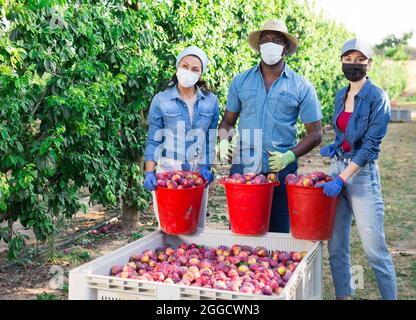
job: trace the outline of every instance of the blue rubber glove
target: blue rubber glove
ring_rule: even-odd
[[[205,166],[203,166],[200,168],[200,172],[202,176],[208,183],[209,184],[214,180],[214,176],[211,171],[209,167]]]
[[[323,188],[323,193],[329,197],[333,198],[337,197],[342,190],[342,189],[345,184],[344,180],[340,177],[338,176],[335,180],[325,183],[320,183],[315,186],[319,188]]]
[[[144,186],[145,189],[149,191],[153,191],[155,190],[157,185],[157,181],[156,177],[155,172],[151,171],[147,171],[145,175]]]
[[[336,153],[335,146],[332,144],[325,146],[324,147],[320,149],[320,153],[322,157],[334,158],[332,157],[334,157]]]

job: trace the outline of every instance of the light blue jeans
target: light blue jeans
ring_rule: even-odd
[[[348,180],[339,197],[332,239],[328,242],[329,260],[337,297],[346,297],[354,294],[354,289],[351,284],[350,235],[352,216],[354,215],[360,238],[370,265],[374,271],[379,290],[383,300],[397,300],[397,284],[395,271],[391,256],[386,245],[384,231],[384,204],[381,192],[379,169],[376,161],[371,161],[352,177]],[[337,176],[348,166],[349,162],[334,158],[331,163],[330,175]]]

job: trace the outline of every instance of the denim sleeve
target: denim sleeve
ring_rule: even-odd
[[[368,129],[362,141],[362,146],[355,154],[352,161],[361,167],[365,166],[368,161],[376,159],[380,151],[380,146],[381,142],[387,131],[387,127],[390,120],[391,112],[390,104],[389,99],[385,92],[384,95],[377,100],[373,105],[370,116]]]
[[[237,87],[236,78],[234,78],[230,86],[228,93],[227,99],[226,110],[237,113],[241,112],[241,103],[239,98],[238,97],[238,92]]]
[[[216,154],[216,149],[217,131],[219,116],[219,103],[217,98],[215,101],[215,112],[208,130],[206,134],[206,153],[205,158],[206,162],[204,165],[211,169],[211,166],[214,162]]]
[[[162,140],[156,140],[155,137],[157,131],[163,128],[163,120],[160,108],[160,102],[157,94],[152,100],[148,116],[148,125],[149,125],[145,151],[145,161],[153,161],[157,162],[158,160],[155,156],[156,149],[162,142]]]
[[[299,112],[300,120],[305,124],[314,122],[318,121],[322,119],[322,113],[321,106],[319,101],[314,87],[309,83],[307,83],[304,90],[299,108]]]

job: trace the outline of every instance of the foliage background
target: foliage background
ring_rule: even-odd
[[[149,206],[149,194],[142,189],[143,170],[143,148],[146,137],[146,121],[149,104],[154,94],[165,87],[175,70],[175,57],[186,45],[195,44],[205,49],[210,59],[210,64],[205,78],[224,106],[228,87],[233,76],[255,65],[260,58],[249,48],[246,40],[248,33],[260,27],[266,18],[279,18],[285,20],[289,29],[300,41],[299,52],[288,59],[289,66],[313,82],[323,107],[324,123],[329,123],[332,114],[335,92],[346,84],[342,78],[339,57],[339,52],[343,42],[352,35],[345,28],[325,19],[302,2],[295,0],[268,1],[218,0],[133,0],[125,1],[67,0],[0,0],[0,222],[7,222],[6,226],[0,229],[0,237],[9,243],[9,259],[17,259],[24,244],[25,237],[13,230],[13,223],[19,220],[24,227],[33,228],[38,241],[52,240],[58,231],[57,221],[71,217],[83,207],[78,200],[79,188],[88,188],[91,194],[91,201],[101,203],[105,206],[121,205],[137,213]],[[394,70],[386,71],[381,57],[373,71],[375,78],[392,94],[398,94],[403,81]]]

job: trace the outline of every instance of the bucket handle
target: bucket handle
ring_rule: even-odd
[[[225,181],[227,177],[223,177],[219,179],[217,179],[217,183],[220,185],[224,186],[226,182]],[[273,187],[279,187],[281,184],[279,180],[274,181],[276,182],[272,182]]]
[[[275,180],[277,181],[273,182],[273,186],[275,187],[279,187],[281,184],[279,180]]]

